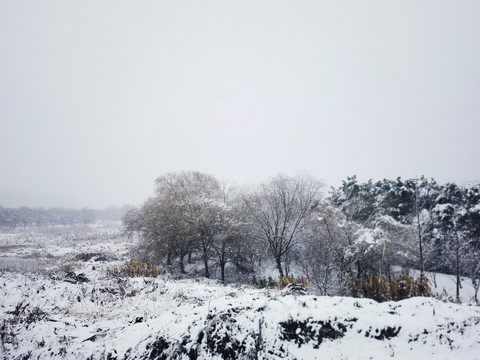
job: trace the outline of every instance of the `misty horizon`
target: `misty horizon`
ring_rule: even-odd
[[[74,201],[68,202],[61,198],[52,194],[31,194],[27,192],[13,193],[4,189],[0,189],[0,207],[11,207],[16,208],[25,206],[35,208],[73,208],[82,209],[80,208],[104,209],[114,207],[118,208],[132,206],[138,206],[145,202],[150,197],[154,196],[154,186],[152,185],[152,191],[148,196],[135,202],[128,202],[99,205],[95,205],[84,203],[79,203]],[[347,177],[336,184],[327,184],[318,179],[321,184],[321,190],[324,194],[328,194],[331,188],[337,188],[341,186],[343,181],[347,180]],[[256,186],[269,180],[271,177],[252,183],[243,184],[226,179],[220,179],[230,185],[239,186]],[[480,181],[468,180],[461,183],[457,183],[461,188],[471,184],[479,184]],[[386,179],[371,179],[373,178],[364,179],[356,177],[360,183],[371,181],[375,183]],[[422,175],[414,178],[424,177],[427,179],[434,179],[440,186],[448,182],[439,182],[437,179]],[[386,180],[394,180],[398,178],[406,180],[406,177],[397,176]],[[349,177],[357,176],[354,174]],[[214,176],[216,174],[208,174]],[[156,182],[152,180],[152,184]]]
[[[480,179],[477,156],[480,151],[479,133],[480,55],[479,1],[378,3],[373,1],[336,3],[274,1],[226,3],[221,1],[160,3],[153,1],[138,3],[124,2],[67,3],[55,0],[47,2],[26,1],[2,3],[0,14],[0,117],[1,121],[0,142],[0,206],[65,206],[102,208],[113,205],[139,205],[154,193],[154,180],[162,174],[184,170],[196,170],[241,184],[258,183],[280,173],[291,175],[304,170],[329,186],[339,186],[346,177],[356,174],[361,181],[416,177],[423,175],[440,183],[454,182],[460,185]]]

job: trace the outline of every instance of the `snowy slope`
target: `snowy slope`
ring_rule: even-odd
[[[129,241],[112,229],[83,229],[73,232],[67,229],[50,229],[51,233],[28,233],[0,234],[0,256],[33,256],[40,261],[48,259],[47,263],[31,272],[0,271],[0,358],[5,359],[215,359],[383,359],[387,358],[442,359],[480,359],[480,310],[479,306],[459,305],[428,298],[416,298],[394,303],[377,303],[371,300],[336,297],[321,297],[271,289],[258,289],[247,286],[224,286],[213,280],[177,280],[170,278],[112,278],[106,276],[106,267],[123,262],[127,255]],[[66,276],[65,267],[73,269],[76,274],[84,273],[84,277]],[[98,253],[102,255],[79,259],[79,255]],[[437,276],[439,284],[447,277]]]
[[[0,279],[2,346],[3,357],[13,359],[28,355],[35,359],[172,358],[214,358],[363,359],[399,358],[480,359],[480,311],[478,307],[446,303],[430,298],[416,298],[394,303],[379,303],[364,299],[287,294],[277,290],[262,290],[245,287],[222,286],[213,281],[142,279],[104,279],[102,274],[91,271],[86,275],[92,280],[88,283],[70,283],[52,274],[30,274],[2,273]]]
[[[456,291],[456,276],[447,274],[427,272],[425,273],[430,282],[431,288],[433,293],[441,294],[445,292],[448,294],[447,298],[455,299]],[[461,276],[460,298],[462,302],[473,302],[474,300],[475,292],[471,278]],[[415,270],[411,270],[410,272],[414,278],[418,277],[421,271]]]

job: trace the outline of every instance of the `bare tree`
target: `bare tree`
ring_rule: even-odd
[[[137,255],[141,260],[156,263],[160,263],[165,255],[167,258],[167,265],[171,265],[173,255],[177,249],[175,245],[175,237],[177,233],[168,216],[170,215],[162,203],[154,197],[149,199],[139,208],[131,209],[123,218],[123,222],[126,233],[130,236],[134,234],[139,234],[141,238],[141,242],[137,247]]]
[[[184,257],[197,246],[201,251],[205,269],[205,276],[210,277],[209,263],[214,237],[217,230],[218,202],[222,197],[222,190],[220,184],[213,176],[203,173],[191,172],[169,173],[156,179],[156,191],[157,197],[165,206],[169,219],[169,223],[173,230],[172,234],[175,238],[175,243],[179,251],[179,256],[181,271],[184,272]]]
[[[320,295],[332,295],[341,293],[341,289],[343,284],[348,265],[344,260],[344,252],[348,245],[348,240],[345,229],[348,225],[345,216],[340,210],[336,208],[328,201],[322,201],[314,213],[312,213],[307,224],[309,232],[308,239],[302,252],[301,261],[302,268],[307,277],[310,284],[319,291]]]
[[[262,185],[256,190],[244,196],[244,202],[255,231],[255,235],[268,246],[269,251],[275,262],[280,276],[285,276],[283,263],[287,254],[302,238],[302,234],[305,227],[305,220],[313,209],[318,205],[320,184],[311,178],[304,176],[290,177],[278,175],[269,182]]]

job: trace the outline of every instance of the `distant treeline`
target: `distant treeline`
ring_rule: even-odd
[[[86,208],[79,209],[63,208],[32,208],[28,207],[10,208],[0,207],[0,228],[7,229],[17,228],[38,227],[61,225],[65,226],[78,224],[87,225],[95,223],[97,221],[118,221],[133,207],[126,205],[119,207],[113,206],[101,210]]]

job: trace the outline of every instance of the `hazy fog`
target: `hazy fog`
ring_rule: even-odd
[[[253,182],[281,172],[289,174],[304,170],[334,186],[347,176],[357,174],[361,180],[427,175],[440,182],[453,181],[460,183],[480,179],[479,155],[480,105],[480,1],[470,1],[170,1],[0,1],[0,205],[99,207],[143,202],[152,193],[155,177],[168,171],[199,170],[240,183]]]

